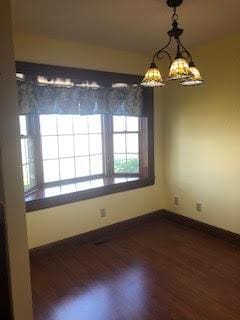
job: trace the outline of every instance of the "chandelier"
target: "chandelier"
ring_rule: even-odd
[[[167,5],[171,8],[173,8],[172,23],[172,29],[168,31],[169,40],[167,44],[153,55],[152,62],[143,79],[141,85],[148,87],[159,87],[164,86],[164,82],[159,69],[156,64],[156,60],[162,59],[164,55],[168,57],[170,63],[169,74],[167,80],[179,80],[182,86],[193,86],[202,84],[203,80],[198,69],[193,61],[192,55],[190,53],[183,45],[180,39],[181,35],[183,34],[184,30],[178,27],[178,22],[177,7],[182,4],[183,0],[167,0]],[[173,61],[171,56],[167,49],[173,41],[175,41],[177,50],[176,55],[174,61]]]

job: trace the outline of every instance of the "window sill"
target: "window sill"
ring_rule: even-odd
[[[26,207],[26,211],[29,212],[48,208],[58,206],[65,204],[98,197],[102,196],[135,189],[155,184],[154,183],[154,177],[150,178],[128,177],[109,177],[107,178],[101,178],[74,183],[68,184],[64,184],[52,187],[46,187],[35,191],[25,197]]]

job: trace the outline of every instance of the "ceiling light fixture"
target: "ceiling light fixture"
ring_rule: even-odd
[[[170,64],[169,76],[168,76],[167,80],[179,80],[183,86],[193,86],[198,85],[203,83],[203,80],[198,69],[196,67],[193,61],[192,55],[190,53],[183,45],[180,39],[181,35],[183,34],[184,30],[178,27],[178,21],[177,8],[182,4],[183,0],[167,0],[167,5],[173,9],[172,22],[172,29],[168,31],[169,40],[167,44],[153,55],[152,62],[149,69],[147,71],[144,78],[140,84],[147,87],[159,87],[164,86],[164,82],[161,75],[160,71],[156,64],[156,60],[162,59],[162,55],[166,55],[168,57]],[[171,44],[173,39],[175,39],[177,48],[177,53],[173,62],[171,56],[167,49]]]

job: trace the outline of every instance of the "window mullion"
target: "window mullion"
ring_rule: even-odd
[[[104,159],[104,170],[105,176],[109,177],[113,175],[113,139],[112,120],[112,116],[110,115],[104,115],[103,118],[103,139]]]
[[[139,164],[140,176],[145,177],[147,177],[149,174],[149,165],[148,161],[149,157],[148,142],[148,119],[144,118],[140,118],[139,121],[139,125],[140,129],[139,134]]]
[[[109,123],[108,127],[109,131],[108,135],[109,147],[109,175],[112,176],[114,175],[114,163],[113,146],[113,116],[111,115],[109,115]]]

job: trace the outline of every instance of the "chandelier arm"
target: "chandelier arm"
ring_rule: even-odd
[[[171,58],[169,54],[165,49],[171,44],[172,38],[173,37],[169,37],[169,41],[168,42],[165,46],[155,53],[152,59],[153,64],[154,63],[156,58],[158,58],[159,54],[163,52],[167,53],[168,57],[170,57],[170,62],[171,60]]]
[[[168,51],[164,50],[161,50],[157,55],[157,56],[156,56],[158,60],[162,59],[159,57],[159,55],[163,53],[167,55],[169,59],[169,64],[170,62],[169,68],[170,68],[172,64],[172,60],[171,56]]]
[[[193,62],[193,59],[191,54],[182,44],[179,38],[177,40],[178,45],[184,50],[181,52],[185,52],[190,60],[190,62]]]

